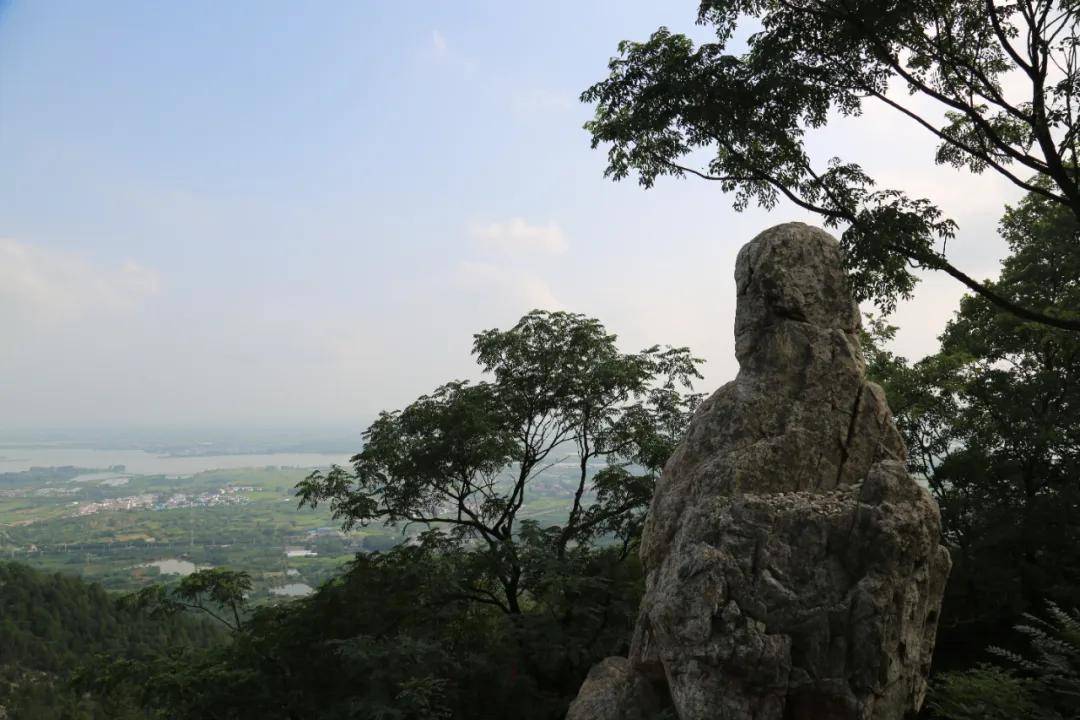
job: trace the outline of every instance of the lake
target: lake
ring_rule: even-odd
[[[139,450],[114,450],[73,448],[25,447],[0,447],[0,473],[25,471],[33,467],[50,467],[69,466],[97,469],[105,469],[122,464],[127,474],[186,476],[210,470],[274,466],[305,468],[325,467],[334,464],[345,464],[348,460],[348,454],[298,453],[277,453],[200,456],[163,456]]]

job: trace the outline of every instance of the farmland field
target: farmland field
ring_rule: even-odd
[[[385,550],[423,529],[374,525],[343,532],[326,507],[299,509],[292,488],[312,470],[306,468],[273,466],[208,470],[185,476],[128,473],[124,467],[86,468],[64,466],[0,473],[0,556],[25,562],[41,569],[77,574],[115,591],[129,592],[153,582],[174,582],[195,568],[224,567],[250,572],[254,581],[253,601],[265,602],[304,594],[332,576],[357,553]],[[528,497],[522,516],[547,525],[564,519],[572,489],[572,467],[550,469],[541,490]]]

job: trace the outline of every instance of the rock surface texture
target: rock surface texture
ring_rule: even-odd
[[[859,314],[847,288],[839,245],[828,233],[797,222],[770,228],[741,249],[735,269],[738,298],[735,331],[739,375],[704,402],[657,485],[641,545],[647,588],[628,659],[609,658],[591,672],[569,712],[568,720],[634,720],[651,717],[663,706],[683,720],[899,720],[919,709],[924,697],[939,608],[951,560],[941,544],[937,504],[905,471],[905,450],[880,387],[866,380],[859,347]]]

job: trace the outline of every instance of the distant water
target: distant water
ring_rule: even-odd
[[[122,464],[126,473],[150,475],[156,474],[186,476],[209,470],[275,466],[305,468],[312,468],[347,463],[348,455],[313,453],[279,453],[181,457],[161,456],[140,450],[104,450],[94,449],[35,447],[31,448],[3,447],[0,456],[0,473],[24,471],[36,466],[43,467],[69,466],[98,469],[105,469]]]
[[[171,574],[185,576],[195,573],[197,569],[195,564],[189,561],[178,559],[164,559],[139,565],[139,567],[157,567],[160,573],[166,575]]]
[[[269,592],[274,595],[288,597],[301,597],[306,596],[314,592],[313,588],[305,583],[292,583],[284,585],[270,588]]]
[[[110,471],[105,471],[101,472],[93,472],[81,474],[67,481],[73,483],[88,483],[117,486],[127,483],[128,477],[124,474],[115,473]]]

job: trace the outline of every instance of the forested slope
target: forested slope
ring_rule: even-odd
[[[105,708],[97,701],[81,697],[66,684],[80,669],[100,656],[121,656],[135,661],[173,648],[208,644],[220,635],[206,624],[183,616],[163,621],[150,619],[125,608],[98,585],[86,583],[75,577],[58,574],[44,574],[19,563],[0,563],[0,708],[0,717],[24,719],[122,717],[122,710]]]

